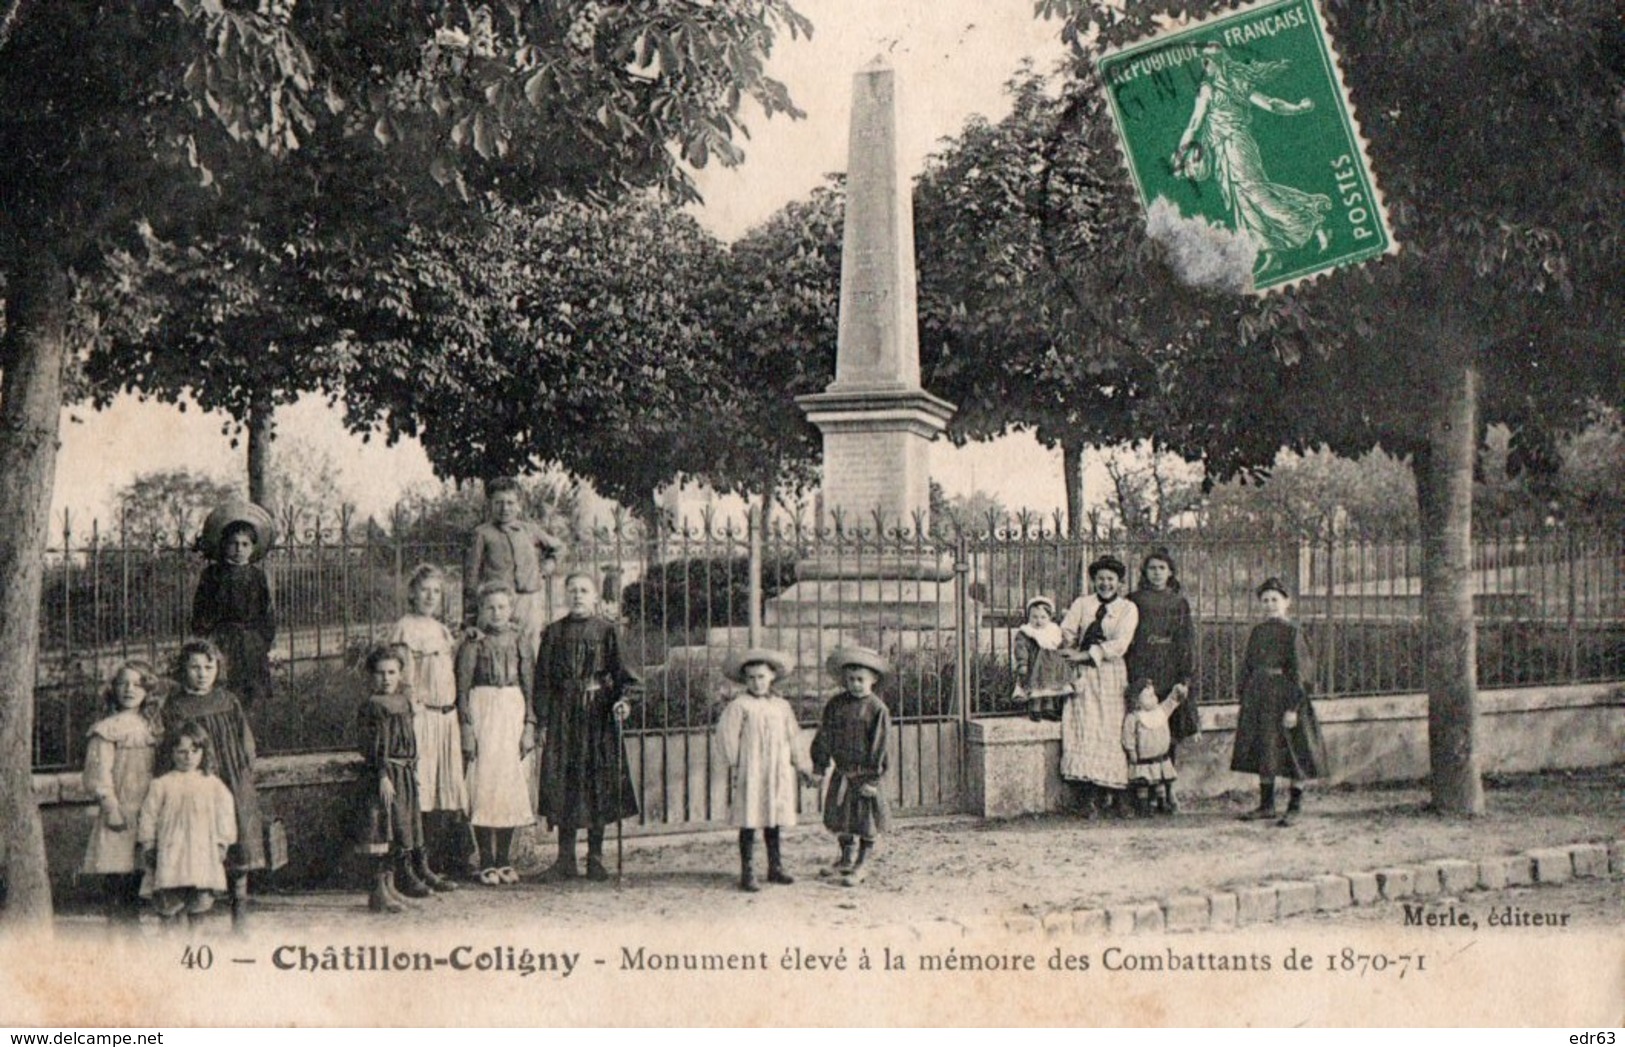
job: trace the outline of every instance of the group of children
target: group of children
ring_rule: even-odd
[[[430,856],[473,850],[472,877],[485,886],[519,882],[510,854],[514,832],[542,815],[558,829],[560,855],[545,877],[556,881],[581,875],[574,852],[577,829],[588,829],[587,879],[609,879],[602,852],[606,825],[638,812],[619,732],[637,679],[621,661],[616,627],[596,615],[596,585],[585,573],[566,577],[567,614],[531,642],[515,611],[521,594],[501,576],[479,584],[471,622],[456,636],[442,619],[447,578],[439,568],[423,564],[408,581],[408,611],[364,663],[372,691],[357,713],[357,744],[363,759],[354,851],[371,862],[370,909],[395,913],[458,884],[435,869]],[[234,923],[246,918],[250,872],[267,868],[267,829],[254,782],[255,741],[244,704],[268,693],[270,645],[276,629],[269,584],[258,562],[273,538],[271,517],[249,502],[231,502],[209,515],[199,545],[212,556],[194,600],[193,627],[201,636],[182,645],[170,681],[141,659],[120,665],[103,695],[107,714],[91,728],[83,780],[98,804],[82,871],[102,877],[107,914],[117,924],[136,920],[144,897],[165,921],[188,921],[213,910],[217,896],[229,895]],[[720,718],[718,738],[734,774],[733,821],[740,828],[741,888],[759,889],[752,865],[755,831],[764,831],[770,883],[793,883],[782,862],[779,829],[794,824],[798,786],[831,769],[824,821],[840,838],[840,857],[827,872],[855,885],[890,814],[878,783],[885,769],[889,714],[873,690],[890,668],[876,652],[852,647],[835,652],[829,667],[844,688],[827,706],[809,758],[802,751],[794,712],[772,685],[792,664],[779,652],[753,649],[730,661],[729,675],[746,687]],[[475,541],[501,551],[506,533],[500,525]],[[531,773],[539,749],[544,757],[540,775]],[[481,563],[503,562],[488,550]]]
[[[474,616],[458,637],[443,622],[446,575],[430,564],[410,576],[407,613],[365,661],[372,692],[358,712],[358,746],[364,758],[355,851],[372,862],[371,909],[391,913],[458,884],[434,870],[431,853],[460,854],[472,838],[472,878],[489,887],[520,881],[510,853],[515,830],[542,816],[559,831],[559,856],[544,878],[557,881],[582,876],[575,852],[577,830],[588,829],[587,879],[609,879],[602,851],[606,826],[639,812],[619,733],[638,679],[621,660],[616,626],[596,614],[596,584],[581,572],[565,578],[567,614],[541,631],[515,616],[523,593],[488,565],[550,571],[557,546],[548,534],[516,528],[511,505],[474,538],[482,551]],[[129,660],[116,671],[104,695],[107,715],[91,729],[83,780],[98,804],[82,871],[103,877],[108,916],[116,922],[134,921],[144,896],[166,921],[199,917],[228,893],[235,922],[246,915],[250,873],[267,868],[269,835],[254,783],[255,741],[241,699],[264,697],[275,625],[268,582],[257,562],[273,539],[269,515],[241,501],[211,513],[200,541],[213,556],[194,602],[194,629],[209,634],[181,646],[171,687],[146,661]],[[753,647],[728,659],[725,674],[743,688],[718,718],[717,742],[731,773],[730,821],[738,830],[741,891],[760,890],[754,862],[757,829],[765,842],[768,884],[794,883],[782,860],[781,829],[795,825],[800,786],[823,785],[823,822],[839,841],[839,857],[823,872],[849,886],[864,882],[874,846],[891,819],[883,787],[891,716],[875,690],[893,670],[877,651],[855,646],[836,649],[826,666],[841,688],[825,705],[809,751],[803,752],[795,711],[773,687],[794,665],[783,652]],[[1258,589],[1270,618],[1249,638],[1233,769],[1261,775],[1261,805],[1249,817],[1275,817],[1274,776],[1292,779],[1286,825],[1301,811],[1303,781],[1318,776],[1325,758],[1307,691],[1309,668],[1300,630],[1286,620],[1287,592],[1273,578]],[[1081,676],[1074,665],[1096,666],[1105,648],[1087,629],[1071,644],[1049,597],[1030,599],[1016,638],[1016,693],[1034,719],[1061,719]],[[1175,811],[1172,716],[1188,698],[1187,665],[1163,695],[1149,672],[1128,683],[1120,738],[1137,812]],[[1161,550],[1147,591],[1168,589],[1173,561]],[[492,501],[515,501],[511,487],[497,487]],[[1122,576],[1119,561],[1094,565]]]
[[[129,660],[116,671],[104,696],[108,715],[92,727],[83,778],[98,806],[82,871],[102,876],[108,916],[117,924],[135,921],[142,897],[150,898],[154,910],[165,920],[185,920],[213,910],[218,895],[229,892],[234,920],[242,920],[248,896],[249,872],[266,867],[264,827],[253,776],[254,738],[238,698],[216,685],[223,656],[211,640],[188,640],[177,658],[178,691],[165,698],[166,684],[145,660]],[[153,777],[161,755],[167,772]]]
[[[1154,810],[1172,814],[1177,808],[1172,790],[1178,774],[1173,758],[1170,718],[1188,695],[1188,685],[1177,684],[1160,700],[1153,680],[1144,677],[1131,680],[1124,696],[1126,709],[1121,728],[1121,742],[1128,765],[1128,782],[1133,791],[1135,812],[1144,815]],[[1015,631],[1015,700],[1026,702],[1030,720],[1060,721],[1064,704],[1072,695],[1074,674],[1061,626],[1055,621],[1055,604],[1048,596],[1037,596],[1026,602],[1026,621]]]
[[[1095,798],[1104,794],[1120,814],[1115,792],[1128,785],[1136,814],[1177,812],[1175,749],[1180,739],[1200,733],[1199,718],[1188,704],[1194,634],[1188,602],[1181,595],[1171,554],[1160,548],[1144,558],[1140,588],[1119,603],[1118,592],[1127,568],[1118,558],[1103,555],[1087,570],[1096,592],[1079,599],[1062,624],[1055,623],[1055,604],[1048,597],[1036,596],[1026,603],[1026,621],[1015,631],[1015,695],[1035,721],[1074,719],[1071,733],[1063,726],[1062,776],[1085,785],[1084,813],[1096,813]],[[1269,820],[1286,828],[1302,813],[1306,783],[1325,774],[1325,747],[1311,700],[1313,668],[1301,628],[1289,619],[1290,595],[1284,583],[1271,576],[1255,590],[1266,619],[1251,631],[1240,670],[1239,713],[1230,769],[1260,776],[1260,802],[1243,820]],[[1122,693],[1121,762],[1114,780],[1098,774],[1087,755],[1068,768],[1068,743],[1097,753],[1112,744],[1099,729],[1077,728],[1077,699],[1088,697],[1100,708],[1116,707],[1116,694]],[[1286,812],[1277,814],[1276,779],[1288,778],[1290,788]],[[1099,693],[1104,680],[1110,693]]]

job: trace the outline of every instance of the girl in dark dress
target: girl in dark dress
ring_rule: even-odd
[[[1194,655],[1194,628],[1192,610],[1183,593],[1170,552],[1159,547],[1143,559],[1138,586],[1129,598],[1139,610],[1139,623],[1126,657],[1128,675],[1132,680],[1150,679],[1159,703],[1168,698],[1177,686],[1189,691]],[[1180,741],[1200,735],[1200,714],[1196,701],[1184,694],[1169,718],[1171,737],[1169,756],[1177,765],[1177,752]],[[1179,808],[1171,780],[1161,800],[1161,810],[1171,815]]]
[[[417,749],[412,706],[401,687],[406,655],[393,645],[382,645],[369,653],[365,666],[372,678],[372,693],[358,711],[358,748],[367,761],[361,780],[364,791],[363,815],[356,852],[374,859],[373,887],[368,906],[375,912],[399,912],[408,906],[404,896],[418,898],[430,896],[433,890],[416,874],[413,858],[421,858],[423,839],[417,777]]]
[[[607,825],[639,814],[637,796],[622,749],[621,725],[630,713],[629,700],[641,683],[622,659],[619,633],[615,624],[597,614],[597,586],[591,576],[577,571],[564,580],[568,614],[547,627],[540,641],[535,674],[535,716],[543,739],[539,811],[559,831],[557,859],[544,876],[553,881],[569,880],[581,875],[576,853],[576,832],[584,827],[588,830],[587,879],[600,881],[610,879],[602,855]]]
[[[173,752],[181,725],[194,721],[208,733],[217,763],[216,772],[233,796],[238,831],[227,857],[228,878],[232,896],[232,922],[240,927],[246,919],[249,894],[249,872],[267,868],[264,824],[254,779],[255,739],[241,704],[232,692],[215,686],[223,658],[218,648],[208,640],[193,639],[181,646],[177,664],[180,689],[162,708],[167,737],[162,751]]]
[[[227,685],[246,705],[253,706],[268,698],[271,692],[270,649],[276,635],[275,615],[268,578],[257,562],[267,550],[271,536],[270,515],[253,503],[230,502],[211,513],[198,544],[212,561],[202,572],[192,604],[191,633],[212,639],[226,657]]]
[[[1324,776],[1325,762],[1324,745],[1310,696],[1313,667],[1301,629],[1286,617],[1291,600],[1281,580],[1269,578],[1256,590],[1268,619],[1252,629],[1244,657],[1238,719],[1231,770],[1260,776],[1260,802],[1258,808],[1241,816],[1244,821],[1276,819],[1275,779],[1282,776],[1291,780],[1288,808],[1275,824],[1285,827],[1294,823],[1302,810],[1305,782]]]

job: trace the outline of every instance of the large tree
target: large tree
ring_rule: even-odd
[[[1607,0],[1528,4],[1515,2],[1382,4],[1331,0],[1325,5],[1343,57],[1343,70],[1392,213],[1402,254],[1273,299],[1283,307],[1262,320],[1281,330],[1324,324],[1307,351],[1275,368],[1302,395],[1294,402],[1267,405],[1266,413],[1347,451],[1380,444],[1413,460],[1422,535],[1432,797],[1437,810],[1461,814],[1481,811],[1470,551],[1473,455],[1485,420],[1505,420],[1514,426],[1516,448],[1533,461],[1594,392],[1621,396],[1617,275],[1625,266],[1617,208],[1625,190],[1621,103],[1625,53],[1620,49],[1616,5]],[[1213,0],[1153,0],[1127,8],[1097,0],[1040,0],[1039,13],[1059,17],[1079,56],[1079,83],[1101,91],[1090,60],[1098,50],[1144,35],[1169,19],[1212,13],[1223,6]]]
[[[525,193],[604,197],[634,185],[656,185],[685,199],[694,193],[683,166],[740,159],[734,139],[748,98],[770,113],[792,110],[786,91],[762,71],[777,34],[810,29],[785,1],[441,3],[437,1],[181,0],[135,4],[96,0],[8,3],[0,37],[0,266],[6,286],[4,342],[0,344],[0,833],[9,844],[7,920],[43,924],[50,912],[42,833],[28,778],[41,568],[54,470],[74,275],[95,275],[113,247],[135,248],[142,223],[161,241],[205,248],[282,215],[315,213],[331,225],[336,247],[370,246],[377,232],[438,219],[455,200],[474,216],[487,195],[520,185]]]

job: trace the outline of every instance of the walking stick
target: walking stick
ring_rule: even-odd
[[[616,784],[617,803],[615,829],[616,851],[616,866],[615,887],[617,891],[621,890],[623,883],[624,862],[622,813],[620,799],[625,780],[625,755],[624,738],[621,719],[614,712],[612,706],[612,718],[614,722],[617,759]]]

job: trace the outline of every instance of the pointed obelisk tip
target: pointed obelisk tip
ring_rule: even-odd
[[[884,53],[878,53],[859,71],[865,73],[885,71],[889,71],[893,68]]]

